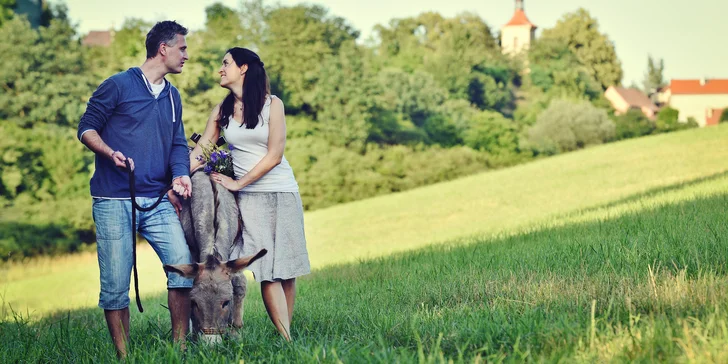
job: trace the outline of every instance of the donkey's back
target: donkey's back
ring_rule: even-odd
[[[209,176],[200,171],[192,174],[192,196],[183,203],[183,207],[180,213],[180,218],[187,242],[193,255],[198,263],[204,263],[208,256],[212,255],[223,261],[229,260],[233,247],[237,244],[242,245],[241,221],[239,211],[234,194],[211,180]]]

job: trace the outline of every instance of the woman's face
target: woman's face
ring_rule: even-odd
[[[220,84],[221,87],[230,88],[236,86],[242,87],[243,82],[244,78],[244,74],[247,69],[247,65],[243,65],[239,68],[232,58],[232,56],[228,53],[224,56],[220,70],[217,72],[221,75]]]

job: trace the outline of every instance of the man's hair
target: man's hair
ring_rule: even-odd
[[[188,32],[187,28],[186,28],[174,21],[163,21],[155,24],[149,32],[147,33],[145,45],[146,47],[147,59],[155,57],[161,44],[165,43],[172,46],[175,45],[176,39],[176,35],[179,34],[185,36]]]

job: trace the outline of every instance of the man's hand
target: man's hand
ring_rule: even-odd
[[[168,199],[173,206],[179,218],[180,212],[182,208],[182,203],[180,199],[179,199],[174,191],[170,190],[169,190],[167,194],[168,195]]]
[[[126,168],[125,160],[127,159],[122,152],[118,151],[113,151],[109,156],[116,166],[122,168]],[[134,163],[132,159],[128,158],[129,160],[131,169],[134,170]]]
[[[182,176],[174,179],[172,183],[173,191],[184,198],[188,198],[191,196],[192,186],[191,180],[189,176]]]

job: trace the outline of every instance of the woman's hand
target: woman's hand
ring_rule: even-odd
[[[221,185],[230,191],[234,192],[238,191],[242,188],[237,181],[225,175],[216,172],[212,172],[210,176],[211,176],[212,180]]]

